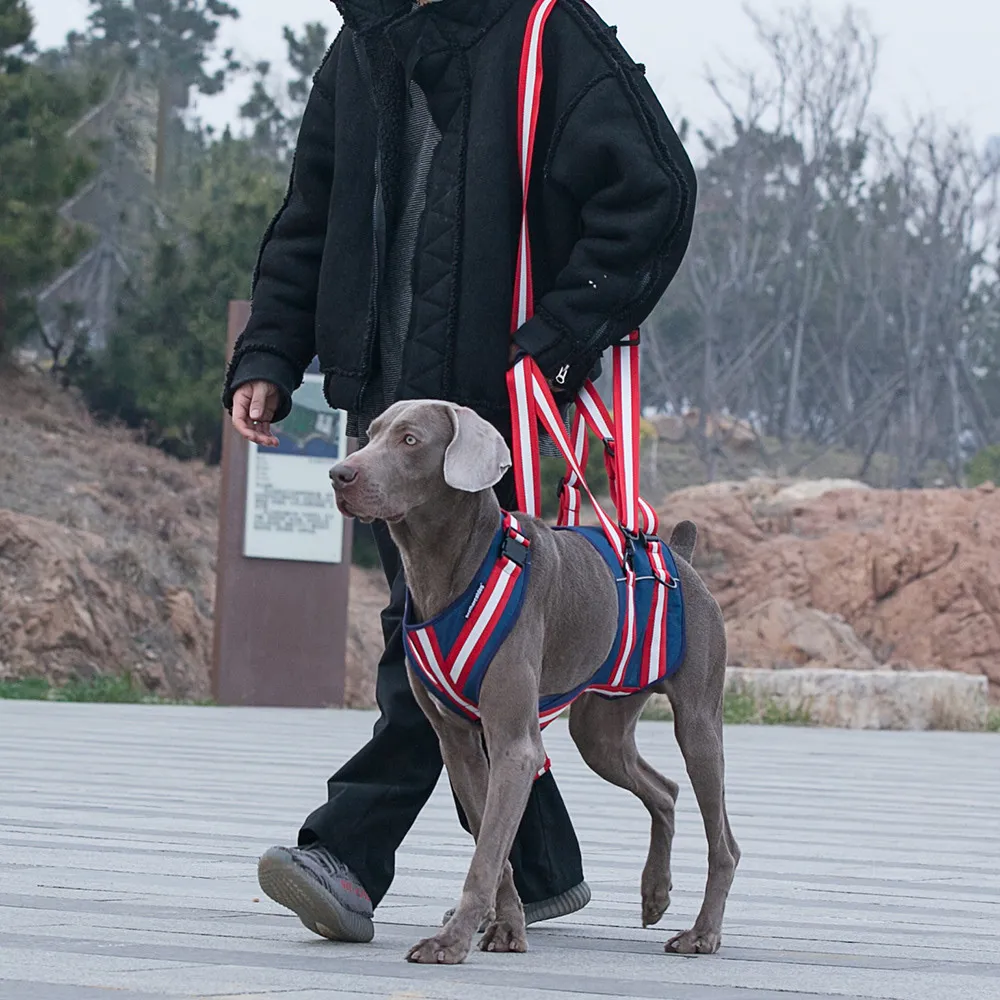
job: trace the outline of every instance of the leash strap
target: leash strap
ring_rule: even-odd
[[[530,516],[541,516],[540,460],[538,442],[538,421],[542,421],[568,462],[563,516],[579,522],[580,486],[584,488],[597,509],[598,505],[586,485],[584,471],[587,455],[585,428],[576,420],[573,434],[575,446],[570,447],[556,406],[543,376],[532,358],[523,355],[507,372],[507,384],[511,407],[515,479],[519,508]],[[528,209],[539,105],[544,75],[542,52],[545,26],[557,0],[538,0],[529,15],[523,43],[519,76],[518,115],[518,142],[522,189],[522,213],[516,265],[511,327],[512,335],[534,315],[534,306]],[[624,537],[608,516],[600,509],[598,515],[615,550],[624,556]]]
[[[558,411],[538,366],[530,357],[520,357],[506,375],[511,406],[515,477],[519,509],[531,516],[541,516],[541,493],[538,423],[540,419],[566,459],[568,470],[561,489],[559,525],[579,526],[582,486],[593,503],[606,534],[616,551],[624,555],[623,531],[634,538],[642,531],[655,535],[658,525],[655,513],[639,496],[639,448],[640,428],[638,331],[628,341],[613,348],[614,422],[591,381],[587,381],[580,392],[571,432],[572,446],[547,418]],[[530,13],[524,38],[519,76],[518,139],[522,187],[522,213],[516,266],[511,328],[514,334],[534,313],[528,207],[540,98],[544,76],[542,52],[545,27],[557,0],[538,0]],[[587,426],[603,441],[611,496],[621,529],[602,511],[584,481],[588,455]],[[538,401],[544,396],[546,405],[544,415]]]
[[[581,493],[580,477],[570,468],[560,485],[559,500],[559,510],[557,524],[577,528],[580,524]],[[579,467],[586,470],[589,454],[589,444],[588,429],[581,410],[578,405],[575,410],[571,433],[574,456]]]
[[[532,359],[525,357],[515,367],[524,373],[529,396],[536,418],[552,438],[561,454],[565,457],[570,472],[588,496],[604,531],[619,560],[624,563],[627,549],[625,536],[617,524],[604,510],[587,484],[584,471],[571,444],[549,386],[537,365]],[[515,471],[520,465],[515,441]],[[537,425],[531,428],[537,446]],[[522,405],[527,401],[519,397],[517,405]]]
[[[538,0],[530,14],[523,43],[519,76],[518,131],[519,162],[522,182],[522,214],[515,277],[511,328],[514,333],[534,315],[534,303],[528,218],[529,195],[540,97],[544,74],[542,52],[545,26],[557,0]],[[522,359],[507,372],[507,384],[511,405],[516,487],[519,509],[532,516],[539,516],[541,505],[541,486],[536,411],[533,392],[529,387],[529,359]]]

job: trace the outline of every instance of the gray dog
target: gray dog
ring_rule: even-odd
[[[477,929],[486,921],[481,950],[522,952],[527,948],[524,915],[507,859],[536,774],[546,761],[538,717],[539,697],[573,690],[593,677],[618,640],[617,589],[607,565],[588,541],[570,531],[555,532],[539,520],[523,518],[520,525],[531,544],[531,572],[521,615],[494,658],[480,689],[481,728],[441,706],[410,670],[412,691],[437,732],[451,784],[468,818],[477,844],[456,910],[437,934],[414,945],[406,957],[419,963],[459,963],[467,956]],[[471,585],[497,534],[501,513],[493,488],[511,467],[510,453],[500,434],[471,410],[438,401],[398,402],[370,426],[370,443],[330,471],[340,510],[349,517],[386,520],[401,553],[415,619],[423,622],[441,613]],[[668,695],[675,715],[675,732],[703,817],[708,843],[708,877],[702,907],[693,927],[668,941],[667,952],[712,954],[719,948],[725,905],[740,854],[725,808],[722,706],[727,649],[721,610],[689,563],[697,534],[692,522],[682,522],[671,539],[685,599],[687,638],[686,657],[677,674],[653,688]],[[668,907],[672,885],[670,864],[677,785],[654,770],[640,755],[635,742],[636,725],[649,691],[614,700],[586,693],[570,709],[569,730],[586,763],[604,779],[637,795],[651,815],[651,842],[641,880],[643,926],[656,925]]]

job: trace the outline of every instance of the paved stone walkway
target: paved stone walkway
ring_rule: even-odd
[[[260,849],[293,838],[298,822],[322,797],[327,773],[366,738],[374,716],[354,713],[0,702],[0,1000],[125,1000],[177,998],[308,1000],[453,998],[483,1000],[626,997],[684,1000],[792,1000],[819,997],[967,1000],[1000,999],[1000,736],[874,733],[737,727],[727,733],[732,823],[745,855],[732,893],[722,952],[716,957],[678,958],[661,952],[667,935],[688,925],[697,910],[705,873],[703,833],[668,724],[644,723],[639,739],[650,759],[681,782],[672,907],[659,929],[642,930],[638,886],[649,824],[641,805],[587,773],[559,723],[547,742],[583,844],[595,901],[577,916],[529,930],[530,952],[523,956],[473,954],[460,968],[407,966],[402,956],[456,898],[471,850],[440,787],[404,846],[393,891],[379,912],[376,941],[363,947],[314,940],[293,918],[259,894],[253,865]]]

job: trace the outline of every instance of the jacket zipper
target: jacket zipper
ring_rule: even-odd
[[[379,289],[382,267],[382,256],[386,234],[385,211],[382,186],[381,155],[376,138],[376,151],[374,167],[375,177],[375,192],[373,205],[372,248],[372,273],[369,295],[368,363],[367,372],[357,393],[356,410],[361,411],[365,394],[374,376],[375,353],[378,345],[379,305]],[[355,37],[354,41],[356,54],[371,97],[376,116],[378,112],[375,100],[375,93],[367,57]]]
[[[375,165],[376,185],[373,208],[373,250],[372,275],[370,289],[369,312],[369,359],[368,374],[363,383],[359,395],[359,405],[364,392],[373,376],[374,368],[374,358],[378,340],[377,334],[379,323],[379,289],[382,270],[382,257],[386,232],[384,202],[382,192],[380,157],[377,152]]]

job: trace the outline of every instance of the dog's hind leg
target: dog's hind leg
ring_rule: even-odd
[[[676,676],[661,686],[670,698],[674,711],[676,736],[702,814],[708,845],[708,873],[705,893],[701,909],[693,927],[671,939],[666,946],[666,951],[685,954],[707,954],[716,952],[719,946],[726,902],[741,853],[730,827],[725,801],[723,735],[723,696],[726,656],[724,632],[719,628],[708,633],[720,638],[710,639],[702,652],[703,662],[685,662]]]
[[[617,699],[606,699],[593,694],[586,694],[573,703],[569,723],[570,733],[584,760],[596,774],[613,784],[631,792],[643,802],[651,817],[650,845],[641,880],[642,912],[643,926],[652,926],[660,920],[670,903],[671,879],[670,864],[677,785],[658,772],[639,755],[635,739],[635,729],[648,695],[639,694]]]

